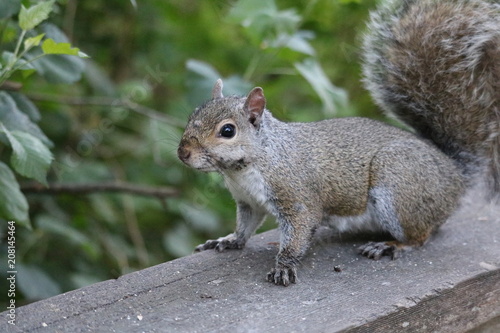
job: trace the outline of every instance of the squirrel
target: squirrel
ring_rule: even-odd
[[[379,105],[413,129],[415,134],[368,118],[347,117],[308,123],[288,123],[275,119],[267,107],[262,87],[253,88],[246,97],[223,96],[221,79],[215,83],[211,99],[196,109],[190,116],[177,152],[180,160],[192,168],[205,172],[220,172],[237,205],[236,230],[227,236],[196,246],[197,251],[209,250],[242,249],[268,214],[276,217],[280,234],[280,243],[275,265],[266,276],[269,282],[285,286],[298,281],[297,268],[310,245],[315,229],[325,224],[341,231],[364,230],[384,231],[394,239],[386,242],[370,242],[358,248],[361,254],[376,260],[384,256],[395,258],[403,248],[422,246],[430,236],[457,208],[467,188],[472,186],[478,174],[492,182],[489,191],[492,198],[500,194],[500,6],[498,0],[396,0],[384,2],[371,16],[364,42],[364,82]]]

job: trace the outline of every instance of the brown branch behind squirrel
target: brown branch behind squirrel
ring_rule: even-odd
[[[465,184],[472,185],[480,175],[491,184],[489,192],[492,197],[499,195],[500,163],[499,110],[500,6],[498,1],[471,1],[400,0],[385,2],[373,16],[365,40],[365,82],[379,104],[415,130],[415,134],[371,120],[362,118],[342,118],[310,123],[285,123],[274,118],[266,108],[266,101],[262,88],[256,87],[245,97],[223,96],[220,79],[214,86],[212,99],[195,110],[190,117],[178,149],[178,156],[185,164],[201,171],[221,173],[237,204],[237,223],[235,233],[199,245],[196,250],[242,248],[268,214],[276,217],[281,235],[276,263],[267,276],[267,281],[286,286],[297,281],[297,267],[309,246],[316,227],[326,224],[341,231],[363,229],[385,231],[393,237],[392,241],[366,244],[359,249],[362,254],[374,260],[386,255],[394,258],[403,247],[420,246],[455,210],[464,192]]]

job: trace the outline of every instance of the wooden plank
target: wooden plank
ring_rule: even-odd
[[[358,235],[336,235],[325,229],[318,231],[316,243],[304,260],[299,271],[299,283],[286,288],[273,285],[265,281],[265,274],[273,266],[279,234],[272,231],[253,237],[245,249],[217,253],[210,251],[192,255],[123,276],[116,280],[105,281],[16,309],[17,326],[8,325],[6,319],[0,325],[1,332],[93,332],[97,331],[138,332],[263,332],[271,331],[286,332],[464,332],[488,321],[495,323],[500,315],[500,206],[475,203],[467,203],[423,248],[404,253],[400,259],[374,261],[363,258],[356,253],[356,248],[370,238]],[[333,266],[340,266],[342,272],[336,272]]]

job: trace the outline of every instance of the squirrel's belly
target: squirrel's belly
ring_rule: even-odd
[[[372,214],[369,205],[367,209],[363,214],[352,216],[326,215],[322,223],[328,226],[341,232],[354,231],[381,231],[381,228]]]

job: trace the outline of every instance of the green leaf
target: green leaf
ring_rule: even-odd
[[[345,109],[348,104],[348,98],[345,90],[334,86],[330,81],[317,61],[313,58],[309,58],[300,63],[294,63],[295,67],[304,78],[308,81],[322,101],[324,112],[328,115],[334,115],[339,109]]]
[[[277,8],[274,0],[238,0],[233,6],[228,16],[229,20],[240,23],[245,26],[248,26],[253,20],[257,16],[267,12],[276,12]]]
[[[39,229],[60,236],[66,240],[77,245],[83,245],[88,244],[93,242],[89,239],[86,235],[82,233],[77,229],[69,225],[67,222],[58,220],[52,216],[42,214],[37,217],[34,222],[35,226]]]
[[[45,35],[46,34],[42,33],[34,37],[28,38],[24,41],[24,44],[25,50],[28,50],[33,47],[39,45],[42,39]]]
[[[314,56],[316,52],[307,40],[307,39],[311,39],[315,36],[311,32],[307,31],[299,31],[292,36],[286,35],[282,35],[281,38],[277,38],[277,42],[276,45],[271,45],[275,47],[283,46],[295,51],[302,53],[307,55]]]
[[[34,69],[26,69],[22,70],[21,74],[24,79],[28,78],[28,77],[37,72],[36,69],[32,68]]]
[[[187,80],[187,84],[189,88],[189,96],[188,100],[195,106],[211,97],[211,91],[217,79],[222,77],[215,68],[204,62],[197,60],[191,59],[186,62],[186,67],[188,71]],[[252,87],[252,84],[238,76],[231,76],[223,79],[224,87],[223,91],[224,95],[246,95]]]
[[[183,217],[185,221],[195,228],[199,230],[208,231],[216,231],[220,226],[219,222],[218,222],[220,218],[216,215],[216,213],[204,207],[198,207],[187,204],[183,202],[179,202],[178,206],[176,208]],[[196,193],[193,198],[196,200],[204,196],[202,193]]]
[[[33,265],[17,264],[18,273],[16,282],[20,290],[27,299],[31,301],[43,299],[60,294],[62,291],[60,287],[56,281],[39,267]]]
[[[27,132],[41,140],[46,146],[51,147],[54,145],[45,135],[35,123],[33,123],[27,115],[19,110],[18,106],[13,98],[6,92],[0,90],[0,122],[10,131],[16,131]],[[9,145],[9,141],[5,135],[0,133],[0,141]]]
[[[82,57],[88,57],[87,55],[82,52],[77,48],[72,48],[70,43],[62,42],[55,42],[53,39],[49,38],[42,43],[42,49],[45,55],[46,54],[53,54],[68,55],[72,55]]]
[[[0,19],[8,18],[15,14],[19,12],[20,4],[21,4],[21,0],[3,0],[1,1],[0,2]]]
[[[38,74],[45,78],[49,83],[72,83],[79,80],[85,68],[85,63],[82,58],[76,56],[51,54],[41,57],[32,63],[33,67],[37,70]],[[46,38],[50,38],[57,43],[69,43],[68,39],[58,27],[49,23],[43,23],[39,29],[45,33]],[[24,56],[28,59],[33,59],[43,54],[41,48],[34,48]]]
[[[2,52],[2,63],[5,64],[6,67],[12,66],[16,61],[16,57],[14,53],[9,51],[6,51]]]
[[[45,2],[41,2],[36,5],[26,8],[22,4],[21,9],[19,16],[19,25],[21,29],[26,31],[34,28],[49,17],[50,12],[51,13],[54,2],[54,0],[52,0]]]
[[[29,117],[31,121],[36,122],[40,121],[41,117],[40,111],[38,109],[36,105],[25,95],[18,92],[9,91],[8,93],[16,103],[18,109]]]
[[[90,56],[85,53],[81,51],[78,51],[78,52],[77,56],[81,58],[90,58]]]
[[[164,233],[163,238],[163,242],[164,248],[168,251],[173,255],[177,257],[185,256],[191,254],[195,245],[193,242],[194,237],[192,229],[188,228],[185,224],[180,224],[174,228],[174,229]]]
[[[1,128],[6,135],[10,142],[13,152],[11,159],[11,164],[18,173],[26,177],[35,179],[41,183],[47,185],[46,176],[48,169],[53,159],[51,152],[40,140],[28,133],[16,131],[10,132],[2,124]]]
[[[83,69],[85,65],[81,60],[82,59],[73,56],[63,55],[49,55],[38,59],[32,63],[33,66],[40,75],[49,82],[57,84],[64,83],[72,83],[81,79]],[[26,55],[27,58],[33,58],[37,56],[31,52]],[[74,61],[79,60],[81,61]]]
[[[340,0],[340,3],[343,4],[349,4],[354,3],[358,4],[361,3],[361,0]]]
[[[209,64],[205,62],[193,59],[189,59],[186,63],[186,67],[190,72],[194,73],[203,78],[209,79],[212,83],[212,86],[220,76],[219,72],[212,66]]]
[[[28,214],[28,204],[23,194],[20,190],[19,185],[11,169],[4,163],[0,162],[0,217],[6,220],[13,220],[23,226],[31,230]]]
[[[233,7],[228,16],[229,22],[238,23],[246,28],[246,32],[252,40],[254,44],[262,48],[271,47],[275,48],[282,47],[288,47],[293,50],[311,55],[313,52],[311,47],[304,44],[308,43],[303,39],[301,34],[297,30],[302,18],[294,9],[278,10],[274,0],[270,1],[266,0],[240,0]]]
[[[85,75],[85,79],[86,83],[91,87],[93,91],[98,92],[103,96],[116,96],[116,85],[111,79],[106,71],[98,66],[96,62],[90,61],[86,61]]]
[[[88,273],[76,272],[78,273],[71,274],[69,278],[70,283],[71,281],[72,288],[70,289],[76,289],[91,285],[102,281],[106,279],[106,277],[102,277],[96,276],[98,274],[95,272]]]
[[[32,65],[25,60],[21,58],[22,59],[17,59],[13,52],[8,51],[4,51],[2,54],[2,61],[8,66],[15,66],[17,69],[22,70],[33,70],[34,68]]]

